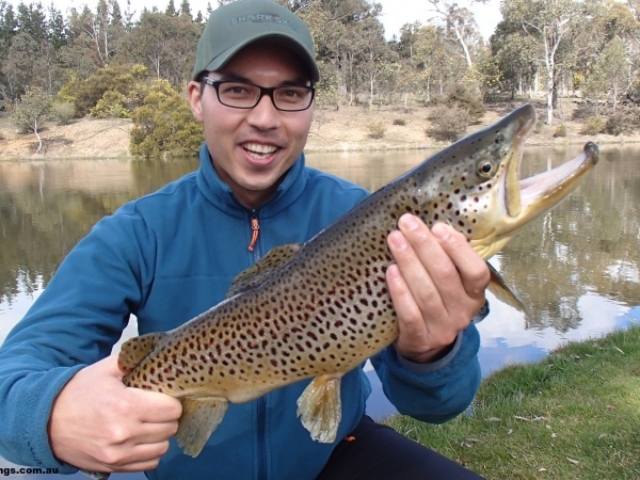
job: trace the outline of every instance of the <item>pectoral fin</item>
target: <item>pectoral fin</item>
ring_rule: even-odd
[[[260,285],[271,272],[275,269],[283,266],[293,258],[302,247],[302,244],[294,243],[277,246],[271,250],[259,261],[249,268],[241,272],[233,281],[230,288],[227,293],[227,298]]]
[[[487,289],[499,300],[509,305],[526,314],[527,310],[525,306],[517,294],[508,287],[501,276],[491,264],[487,263],[491,276],[490,282]]]
[[[188,397],[181,399],[183,411],[179,421],[179,427],[176,435],[177,443],[183,450],[185,454],[195,457],[201,452],[206,442],[212,433],[221,422],[228,407],[228,401],[224,398],[219,397],[211,398]]]
[[[319,375],[305,389],[297,402],[297,416],[301,417],[302,424],[310,433],[313,440],[322,443],[331,443],[335,440],[341,419],[341,400],[340,393],[341,375]]]

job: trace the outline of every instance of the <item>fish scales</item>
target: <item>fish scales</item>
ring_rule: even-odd
[[[119,366],[126,374],[123,381],[129,386],[166,393],[180,399],[184,408],[176,440],[188,455],[196,456],[222,419],[229,402],[242,403],[306,378],[314,378],[298,400],[298,414],[314,440],[333,443],[341,417],[339,378],[397,339],[398,325],[385,280],[386,269],[393,260],[385,244],[389,232],[396,228],[401,215],[408,212],[418,215],[429,225],[444,221],[463,233],[476,251],[486,259],[505,245],[515,232],[563,199],[598,160],[598,146],[589,142],[577,158],[556,169],[519,182],[518,173],[524,142],[537,120],[534,108],[526,104],[500,121],[453,144],[373,194],[305,244],[278,246],[256,265],[238,276],[226,300],[172,331],[145,335],[126,341],[119,356]],[[522,308],[522,304],[492,268],[491,290],[500,299]]]

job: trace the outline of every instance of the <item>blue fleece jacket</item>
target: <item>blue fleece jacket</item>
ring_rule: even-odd
[[[222,300],[233,278],[272,248],[285,243],[304,242],[361,201],[368,192],[339,178],[305,167],[303,154],[294,164],[272,198],[256,211],[243,207],[216,174],[204,144],[199,169],[156,192],[122,206],[114,215],[102,219],[65,259],[49,285],[0,348],[0,455],[16,463],[31,466],[58,468],[62,474],[77,471],[53,457],[47,434],[47,424],[54,398],[78,370],[109,355],[132,313],[137,316],[140,334],[173,329]],[[200,478],[221,479],[313,479],[323,467],[335,445],[315,443],[296,417],[296,401],[310,379],[285,387],[252,402],[230,406],[222,422],[196,459],[184,455],[174,442],[156,470],[146,473],[150,479]],[[473,324],[460,335],[450,353],[435,364],[417,365],[400,358],[391,346],[372,359],[387,396],[401,412],[426,421],[442,422],[462,412],[470,403],[479,387],[480,373],[477,357],[479,335]],[[353,429],[363,416],[370,386],[362,369],[353,370],[342,379],[342,419],[337,437],[338,441]],[[260,226],[255,251],[248,252],[255,218]]]

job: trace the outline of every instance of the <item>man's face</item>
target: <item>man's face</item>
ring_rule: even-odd
[[[191,108],[197,121],[203,122],[205,139],[217,173],[231,188],[239,201],[248,207],[258,207],[273,194],[282,176],[293,164],[303,150],[312,121],[313,105],[308,109],[296,112],[277,111],[268,95],[263,96],[258,104],[253,109],[239,109],[222,105],[219,101],[214,87],[205,84],[201,95],[200,84],[192,81],[188,86]],[[305,71],[292,53],[281,46],[257,42],[244,48],[226,65],[218,71],[209,73],[209,77],[215,80],[242,79],[263,87],[277,87],[293,82],[304,85],[309,84]]]

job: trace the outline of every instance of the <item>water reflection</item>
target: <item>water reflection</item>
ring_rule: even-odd
[[[491,302],[492,312],[479,326],[482,338],[480,357],[484,375],[507,364],[538,360],[563,342],[602,334],[640,319],[640,274],[638,264],[638,243],[640,239],[640,171],[636,164],[640,154],[639,147],[603,149],[601,161],[572,196],[552,212],[536,221],[491,260],[509,284],[518,292],[530,310],[526,316],[495,300]],[[45,287],[62,259],[100,217],[110,214],[124,202],[148,193],[197,168],[197,160],[152,161],[87,160],[79,161],[0,163],[0,343]],[[414,152],[309,154],[307,164],[351,180],[371,190],[375,190],[428,156],[430,152]],[[528,148],[522,169],[523,177],[543,171],[577,155],[579,147],[565,149]],[[368,408],[376,417],[394,412],[382,399],[378,388]],[[377,379],[371,377],[375,388]]]

